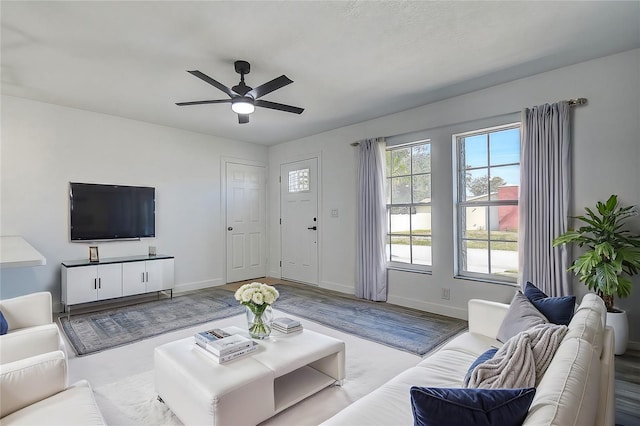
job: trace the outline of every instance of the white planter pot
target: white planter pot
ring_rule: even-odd
[[[628,319],[625,311],[615,312],[616,313],[607,312],[606,319],[606,325],[612,327],[614,331],[614,351],[615,355],[621,355],[625,353],[628,342]]]

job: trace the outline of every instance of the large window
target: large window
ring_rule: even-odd
[[[417,269],[427,269],[432,265],[431,246],[431,147],[429,141],[423,141],[397,147],[389,147],[386,152],[386,174],[387,178],[386,187],[388,225],[387,248],[387,259],[391,266],[407,267]]]
[[[520,184],[520,124],[513,124],[474,132],[454,135],[458,163],[457,168],[457,230],[457,275],[467,277],[511,282],[515,282],[518,272],[518,204]]]

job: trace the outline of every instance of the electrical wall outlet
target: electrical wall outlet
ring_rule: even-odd
[[[450,300],[450,289],[448,288],[442,288],[442,291],[441,298],[445,300]]]

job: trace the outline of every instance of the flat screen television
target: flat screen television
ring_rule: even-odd
[[[148,187],[81,183],[70,182],[70,241],[112,240],[117,239],[136,239],[150,237],[155,237],[155,188]]]

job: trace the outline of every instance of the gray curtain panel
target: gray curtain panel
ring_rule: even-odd
[[[519,210],[520,225],[519,230],[520,247],[519,256],[520,277],[522,286],[529,280],[549,296],[563,296],[573,294],[570,273],[566,270],[570,266],[567,246],[552,248],[553,239],[567,231],[567,225],[571,192],[570,125],[569,106],[567,102],[561,102],[551,105],[547,104],[522,110],[521,163],[521,188]]]
[[[361,298],[374,301],[387,301],[386,255],[385,250],[387,227],[385,193],[385,169],[384,138],[361,140],[358,149],[357,198],[357,210],[356,272],[355,295]]]

